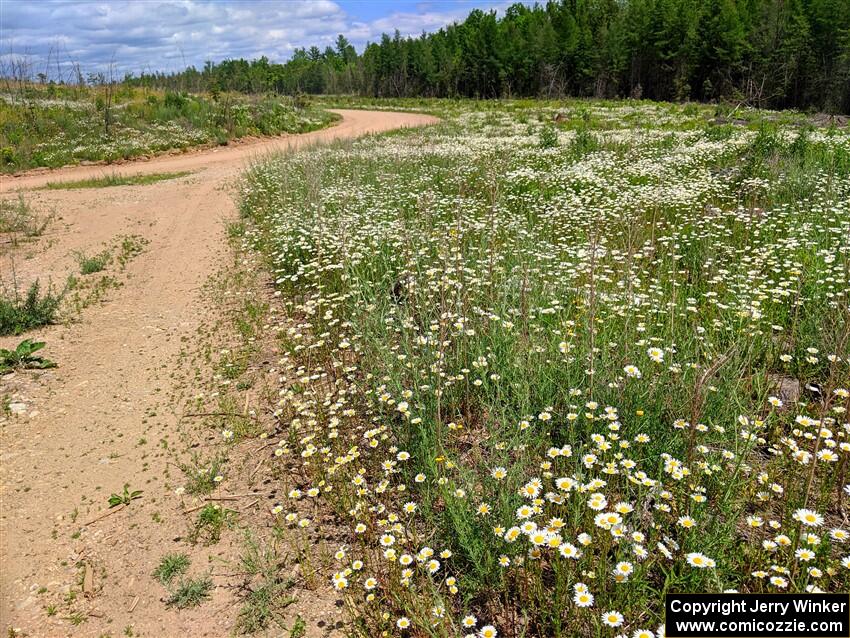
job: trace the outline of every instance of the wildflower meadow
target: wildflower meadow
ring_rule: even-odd
[[[436,126],[371,137],[263,160],[252,167],[241,185],[241,210],[250,227],[244,242],[266,260],[279,306],[272,325],[279,351],[279,388],[272,407],[279,429],[269,454],[292,469],[281,473],[286,496],[273,506],[274,524],[297,540],[300,530],[324,526],[336,543],[327,579],[346,602],[354,635],[516,637],[663,636],[663,595],[668,592],[846,592],[850,583],[850,424],[847,413],[850,384],[850,136],[845,128],[812,128],[803,118],[749,110],[737,119],[718,117],[712,106],[589,102],[433,103],[443,120]]]

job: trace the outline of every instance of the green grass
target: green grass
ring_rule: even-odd
[[[191,462],[181,465],[181,469],[186,477],[185,486],[186,493],[195,496],[210,494],[218,485],[214,480],[217,475],[222,472],[225,464],[226,458],[223,454],[218,454],[207,460],[206,460],[194,454]]]
[[[282,610],[296,602],[296,597],[284,595],[283,589],[278,583],[265,583],[257,588],[250,591],[244,598],[236,620],[236,632],[242,634],[252,634],[267,628],[273,623],[279,623]]]
[[[186,554],[180,553],[171,553],[162,557],[159,564],[153,573],[153,577],[159,581],[162,585],[170,585],[176,577],[181,576],[187,572],[190,565],[190,559]]]
[[[239,564],[249,580],[242,598],[242,605],[237,617],[235,629],[239,634],[250,634],[266,629],[274,623],[280,625],[283,611],[297,600],[289,593],[294,585],[293,581],[284,577],[285,557],[280,555],[273,544],[266,544],[257,539],[252,533],[246,532],[245,547],[240,557]]]
[[[134,185],[147,185],[163,181],[175,179],[191,174],[191,171],[181,171],[179,172],[169,172],[135,175],[125,175],[117,173],[101,177],[74,181],[56,182],[49,182],[42,188],[49,190],[58,190],[100,188]]]
[[[181,581],[166,601],[166,606],[182,609],[198,606],[208,598],[213,587],[213,583],[210,577],[206,576]]]
[[[108,249],[94,255],[90,256],[81,253],[77,255],[77,259],[81,274],[86,275],[93,274],[105,270],[111,259],[111,253]]]

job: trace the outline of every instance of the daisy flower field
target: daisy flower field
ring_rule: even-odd
[[[332,519],[341,541],[326,578],[348,605],[352,634],[367,636],[661,636],[665,592],[845,592],[850,584],[848,493],[850,362],[850,134],[838,128],[815,128],[767,112],[747,111],[745,125],[718,122],[711,107],[643,102],[490,103],[434,103],[441,124],[269,158],[251,167],[240,188],[246,248],[263,256],[280,306],[273,323],[281,381],[271,407],[281,435],[269,452],[274,462],[289,462],[272,524],[296,532],[326,518],[306,515],[305,500]]]

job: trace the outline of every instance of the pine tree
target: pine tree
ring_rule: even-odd
[[[192,67],[178,74],[143,74],[125,81],[145,86],[186,87],[253,92],[351,92],[379,96],[459,96],[474,97],[596,95],[676,100],[730,98],[757,106],[850,110],[850,0],[551,0],[544,5],[513,4],[500,18],[494,11],[472,10],[465,20],[415,38],[384,33],[378,42],[368,43],[360,55],[342,33],[331,46],[296,49],[289,61],[277,65],[264,57],[254,61],[228,60],[215,64],[209,61],[200,73]]]

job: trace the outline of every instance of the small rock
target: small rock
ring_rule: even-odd
[[[27,406],[26,404],[18,402],[14,402],[7,405],[10,411],[15,414],[23,414],[26,412]]]
[[[27,598],[18,605],[18,609],[26,609],[26,608],[31,606],[32,604],[36,602],[36,598],[33,596],[28,596]]]
[[[772,391],[776,392],[779,398],[786,404],[795,403],[799,400],[801,393],[801,384],[799,380],[794,378],[777,374],[772,374],[767,376],[772,386]]]

